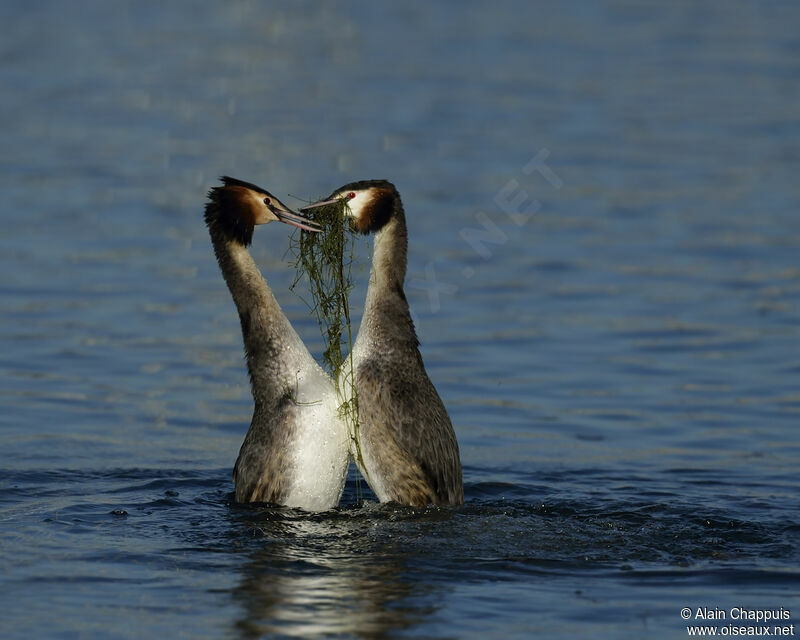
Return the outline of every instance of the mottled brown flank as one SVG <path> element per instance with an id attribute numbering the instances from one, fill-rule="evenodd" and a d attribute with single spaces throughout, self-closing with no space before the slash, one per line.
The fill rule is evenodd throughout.
<path id="1" fill-rule="evenodd" d="M 298 417 L 296 403 L 288 396 L 284 395 L 265 404 L 257 403 L 250 428 L 241 447 L 233 472 L 233 477 L 237 502 L 259 502 L 282 504 L 291 489 L 291 461 L 288 446 L 294 439 Z M 282 425 L 282 430 L 260 428 L 263 424 Z"/>
<path id="2" fill-rule="evenodd" d="M 381 356 L 370 358 L 356 366 L 356 385 L 359 397 L 364 399 L 359 408 L 359 419 L 363 450 L 368 451 L 373 465 L 367 473 L 382 476 L 386 498 L 397 503 L 420 507 L 428 504 L 445 505 L 458 505 L 463 503 L 462 473 L 457 444 L 450 420 L 433 386 L 427 378 L 416 374 L 424 369 L 416 347 L 382 351 Z M 396 375 L 397 371 L 409 372 L 412 378 Z"/>
<path id="3" fill-rule="evenodd" d="M 364 208 L 364 212 L 361 218 L 354 221 L 354 225 L 357 231 L 365 235 L 378 230 L 384 226 L 392 216 L 394 209 L 394 202 L 396 195 L 395 190 L 384 188 L 375 188 L 371 190 L 372 199 Z"/>
<path id="4" fill-rule="evenodd" d="M 270 466 L 264 468 L 262 472 L 246 483 L 238 467 L 245 468 L 246 464 L 262 465 L 263 461 L 259 459 L 253 460 L 245 460 L 243 456 L 237 459 L 233 474 L 236 501 L 240 503 L 250 503 L 254 502 L 263 503 L 279 504 L 284 500 L 286 493 L 284 476 L 276 471 L 286 466 L 285 461 L 286 456 L 283 450 L 275 450 L 270 459 Z"/>

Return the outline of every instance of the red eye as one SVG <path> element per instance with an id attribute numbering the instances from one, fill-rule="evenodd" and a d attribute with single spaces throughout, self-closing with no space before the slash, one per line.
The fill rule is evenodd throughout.
<path id="1" fill-rule="evenodd" d="M 347 195 L 347 196 L 348 199 L 352 199 L 356 197 L 354 196 L 357 195 L 353 192 L 349 192 Z"/>
<path id="2" fill-rule="evenodd" d="M 270 198 L 266 197 L 264 199 L 264 204 L 269 206 L 271 203 L 271 202 Z"/>

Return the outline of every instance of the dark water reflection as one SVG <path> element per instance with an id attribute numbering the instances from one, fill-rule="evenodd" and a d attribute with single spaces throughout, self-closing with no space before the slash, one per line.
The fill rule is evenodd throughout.
<path id="1" fill-rule="evenodd" d="M 467 482 L 468 500 L 461 509 L 405 508 L 357 500 L 361 488 L 350 478 L 341 508 L 325 514 L 306 514 L 286 509 L 233 504 L 225 470 L 177 473 L 148 469 L 104 472 L 4 473 L 4 524 L 15 523 L 4 535 L 6 596 L 21 604 L 7 613 L 4 624 L 15 630 L 39 600 L 47 601 L 50 613 L 43 617 L 87 635 L 100 634 L 127 619 L 121 637 L 140 637 L 175 627 L 195 637 L 250 637 L 329 635 L 376 637 L 421 633 L 436 637 L 458 637 L 487 629 L 500 634 L 514 615 L 523 629 L 568 629 L 578 621 L 603 633 L 633 633 L 631 622 L 644 612 L 660 627 L 670 618 L 675 602 L 718 594 L 720 606 L 747 601 L 749 607 L 776 601 L 790 607 L 800 579 L 792 568 L 800 549 L 794 487 L 766 477 L 744 490 L 718 473 L 686 469 L 633 473 L 605 468 L 529 473 L 467 466 L 467 478 L 486 477 L 485 482 Z"/>
<path id="2" fill-rule="evenodd" d="M 313 520 L 302 516 L 288 523 L 280 513 L 276 520 L 259 517 L 257 521 L 242 523 L 250 537 L 245 565 L 241 566 L 241 582 L 232 592 L 245 615 L 235 623 L 243 637 L 260 637 L 264 634 L 275 633 L 303 637 L 324 634 L 341 634 L 374 637 L 412 627 L 438 608 L 435 604 L 444 585 L 424 586 L 409 576 L 407 557 L 401 549 L 382 546 L 376 548 L 365 536 L 364 530 L 376 524 L 371 516 L 344 514 L 335 520 L 325 517 Z"/>

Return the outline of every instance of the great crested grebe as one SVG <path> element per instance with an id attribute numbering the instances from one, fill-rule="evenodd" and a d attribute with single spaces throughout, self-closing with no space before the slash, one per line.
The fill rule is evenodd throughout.
<path id="1" fill-rule="evenodd" d="M 238 310 L 255 408 L 253 417 L 233 471 L 236 501 L 241 502 L 269 502 L 311 511 L 322 511 L 336 506 L 342 494 L 349 463 L 349 429 L 338 413 L 337 392 L 330 378 L 315 361 L 285 315 L 248 251 L 255 226 L 277 220 L 308 231 L 316 231 L 313 224 L 284 205 L 267 191 L 255 185 L 228 177 L 221 177 L 223 185 L 210 189 L 205 210 L 205 219 L 219 266 Z"/>
<path id="2" fill-rule="evenodd" d="M 344 201 L 353 226 L 363 234 L 374 233 L 373 259 L 362 322 L 353 349 L 354 376 L 341 376 L 354 380 L 358 403 L 357 451 L 352 453 L 371 488 L 381 502 L 394 501 L 405 505 L 422 506 L 431 503 L 439 505 L 457 505 L 463 502 L 462 470 L 456 437 L 446 409 L 425 370 L 403 286 L 407 265 L 407 231 L 404 211 L 399 194 L 393 184 L 384 180 L 370 180 L 345 184 L 323 200 L 300 209 L 303 213 L 313 208 Z"/>

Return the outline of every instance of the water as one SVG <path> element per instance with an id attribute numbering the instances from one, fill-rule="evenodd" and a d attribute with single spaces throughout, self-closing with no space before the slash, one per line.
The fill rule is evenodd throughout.
<path id="1" fill-rule="evenodd" d="M 212 3 L 3 3 L 0 78 L 2 226 L 0 237 L 0 398 L 0 635 L 5 638 L 344 636 L 687 638 L 681 607 L 786 609 L 796 623 L 800 609 L 800 538 L 799 504 L 800 247 L 798 6 L 794 3 L 642 3 L 604 2 L 409 5 Z M 213 258 L 201 213 L 205 192 L 222 172 L 262 184 L 277 194 L 316 198 L 356 178 L 390 178 L 402 193 L 411 227 L 408 288 L 428 370 L 451 413 L 463 454 L 466 503 L 459 509 L 412 510 L 357 500 L 357 479 L 351 475 L 340 509 L 317 515 L 233 504 L 230 472 L 251 415 L 237 316 Z M 286 227 L 258 229 L 252 252 L 299 332 L 318 355 L 322 346 L 314 321 L 289 287 Z M 353 304 L 363 301 L 366 272 L 361 270 Z"/>

